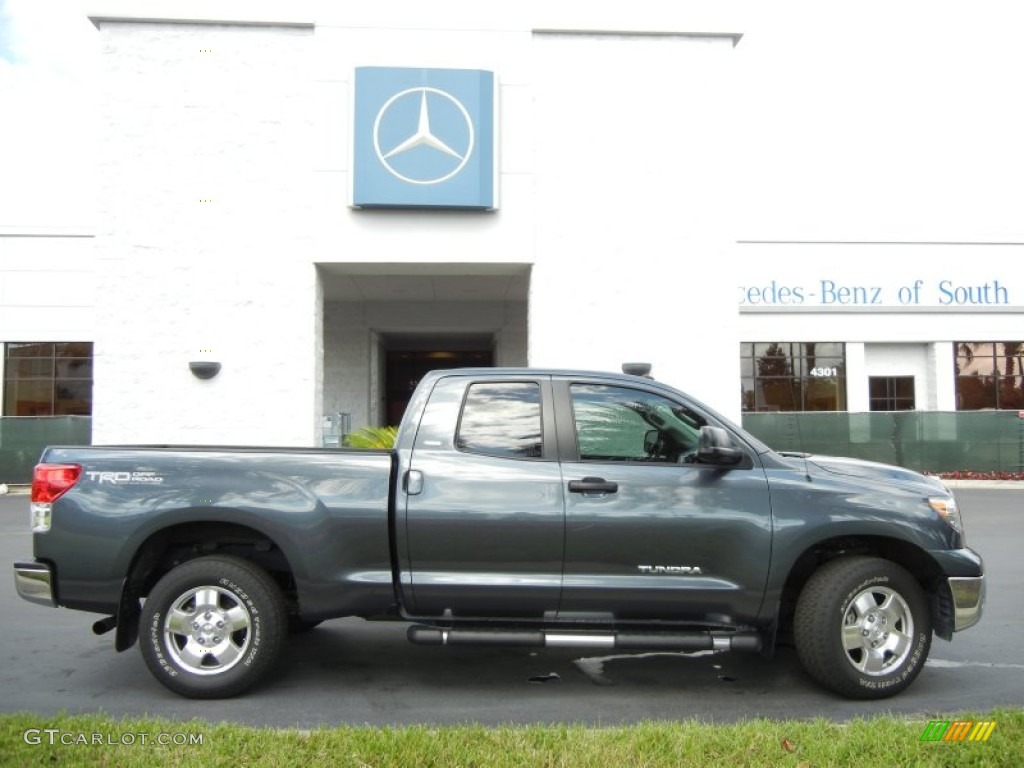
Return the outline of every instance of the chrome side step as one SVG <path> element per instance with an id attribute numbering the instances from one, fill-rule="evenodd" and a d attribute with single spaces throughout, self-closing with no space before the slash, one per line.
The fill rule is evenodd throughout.
<path id="1" fill-rule="evenodd" d="M 484 645 L 565 648 L 648 650 L 676 650 L 759 651 L 762 646 L 761 636 L 755 633 L 688 632 L 684 633 L 658 632 L 586 632 L 529 630 L 445 629 L 417 625 L 409 627 L 407 635 L 409 642 L 420 645 L 450 645 L 455 646 Z"/>

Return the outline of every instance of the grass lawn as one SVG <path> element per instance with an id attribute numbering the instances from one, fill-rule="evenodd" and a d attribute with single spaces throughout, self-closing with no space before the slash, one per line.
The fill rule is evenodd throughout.
<path id="1" fill-rule="evenodd" d="M 140 719 L 114 719 L 98 715 L 48 718 L 29 714 L 0 715 L 0 766 L 261 766 L 335 766 L 370 767 L 459 766 L 619 768 L 647 766 L 864 766 L 1021 766 L 1024 757 L 1024 709 L 999 709 L 986 712 L 943 716 L 952 726 L 929 726 L 929 720 L 881 718 L 838 724 L 823 720 L 779 721 L 762 719 L 717 726 L 688 721 L 605 728 L 566 725 L 487 728 L 478 726 L 377 728 L 336 727 L 308 730 L 261 729 L 230 724 Z M 971 734 L 982 735 L 988 731 L 987 741 L 970 740 Z M 964 740 L 942 740 L 944 732 Z M 975 727 L 993 721 L 995 728 Z M 957 726 L 955 721 L 972 722 L 970 726 Z"/>

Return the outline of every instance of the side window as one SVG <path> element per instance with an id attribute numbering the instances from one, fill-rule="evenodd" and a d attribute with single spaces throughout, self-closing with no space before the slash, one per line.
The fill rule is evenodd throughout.
<path id="1" fill-rule="evenodd" d="M 456 437 L 456 447 L 461 450 L 501 457 L 518 458 L 540 458 L 542 454 L 542 430 L 540 385 L 533 382 L 471 383 L 465 398 Z"/>
<path id="2" fill-rule="evenodd" d="M 571 392 L 580 460 L 599 461 L 628 461 L 677 464 L 694 455 L 698 445 L 700 428 L 706 421 L 685 407 L 658 395 L 618 386 L 573 384 Z"/>

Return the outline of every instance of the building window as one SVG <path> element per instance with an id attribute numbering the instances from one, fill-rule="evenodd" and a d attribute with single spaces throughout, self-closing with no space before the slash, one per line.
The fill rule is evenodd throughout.
<path id="1" fill-rule="evenodd" d="M 956 342 L 955 348 L 957 410 L 1009 409 L 1024 410 L 1024 341 L 986 342 Z"/>
<path id="2" fill-rule="evenodd" d="M 915 380 L 913 376 L 883 376 L 879 377 L 869 377 L 869 399 L 871 411 L 902 411 L 915 409 Z"/>
<path id="3" fill-rule="evenodd" d="M 89 342 L 56 343 L 48 342 L 5 343 L 4 392 L 3 415 L 11 416 L 91 415 L 93 380 L 93 344 Z"/>
<path id="4" fill-rule="evenodd" d="M 846 409 L 845 345 L 841 343 L 817 342 L 745 342 L 740 344 L 742 409 L 746 412 L 767 411 L 841 411 Z"/>

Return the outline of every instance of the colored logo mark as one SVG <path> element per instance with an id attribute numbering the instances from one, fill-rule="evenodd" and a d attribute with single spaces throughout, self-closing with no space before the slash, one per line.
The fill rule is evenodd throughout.
<path id="1" fill-rule="evenodd" d="M 996 721 L 931 721 L 925 729 L 919 741 L 926 742 L 936 742 L 940 741 L 955 742 L 972 741 L 976 742 L 987 741 L 996 727 Z"/>
<path id="2" fill-rule="evenodd" d="M 392 175 L 406 183 L 430 185 L 443 182 L 455 176 L 465 167 L 473 151 L 474 137 L 472 120 L 464 105 L 452 95 L 440 89 L 427 87 L 408 88 L 393 96 L 382 106 L 375 119 L 373 133 L 374 146 L 377 157 Z M 440 113 L 451 113 L 444 122 L 448 136 L 442 138 L 432 129 L 430 116 L 432 109 L 436 117 Z M 382 144 L 388 134 L 397 131 L 405 137 L 391 148 Z M 409 163 L 406 169 L 400 171 L 402 158 L 422 156 Z"/>
<path id="3" fill-rule="evenodd" d="M 357 207 L 494 209 L 496 204 L 495 123 L 495 74 L 484 70 L 428 69 L 381 67 L 357 67 L 355 73 L 353 146 L 352 204 Z"/>

